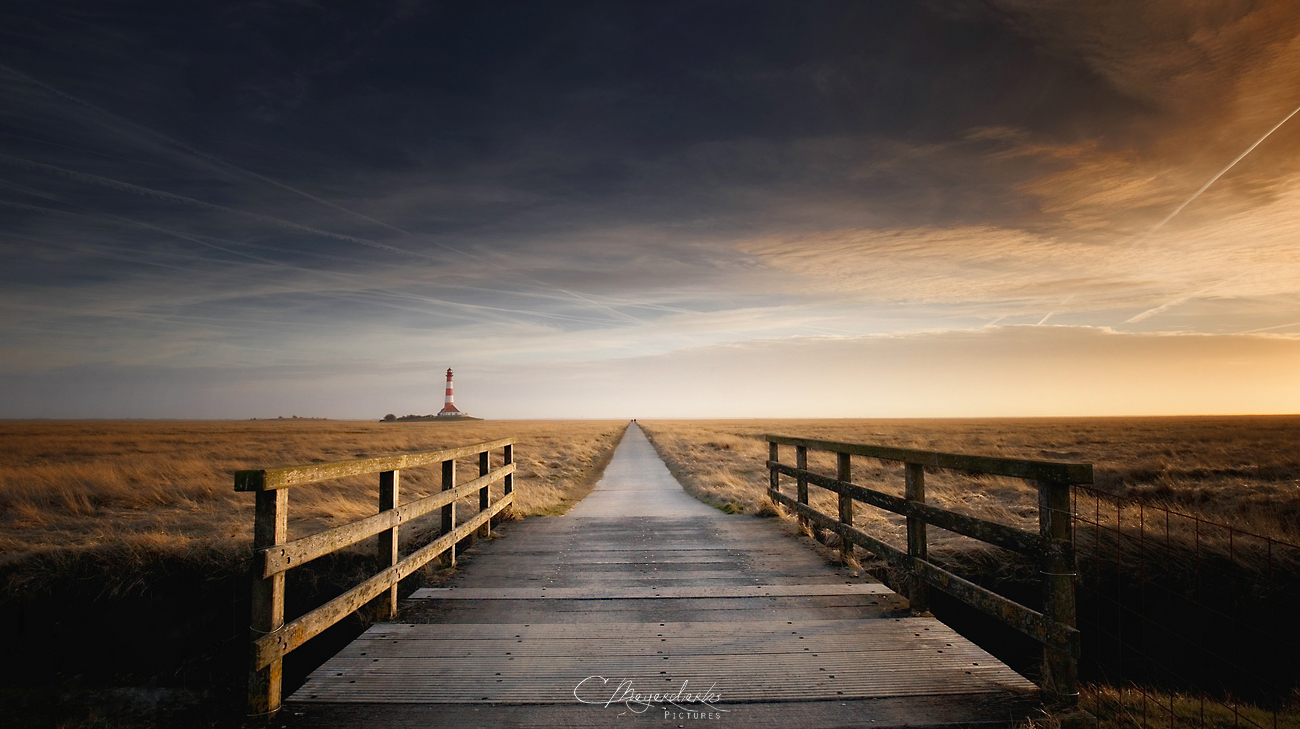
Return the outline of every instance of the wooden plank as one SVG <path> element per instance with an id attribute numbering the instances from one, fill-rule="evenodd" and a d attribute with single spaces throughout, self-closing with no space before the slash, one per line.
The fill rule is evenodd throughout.
<path id="1" fill-rule="evenodd" d="M 1028 636 L 1044 644 L 1077 655 L 1079 640 L 1077 629 L 1052 623 L 1040 613 L 964 579 L 927 561 L 914 560 L 914 568 L 919 576 L 931 585 L 1004 622 Z"/>
<path id="2" fill-rule="evenodd" d="M 358 640 L 380 641 L 401 640 L 516 640 L 521 638 L 555 640 L 609 640 L 639 636 L 659 638 L 670 637 L 676 631 L 689 631 L 690 635 L 728 638 L 768 635 L 784 635 L 795 629 L 800 635 L 837 635 L 846 631 L 856 633 L 861 640 L 875 640 L 883 647 L 895 645 L 909 637 L 923 641 L 952 630 L 931 618 L 903 616 L 870 621 L 859 618 L 800 619 L 796 628 L 787 620 L 762 619 L 716 622 L 703 620 L 654 623 L 637 622 L 581 623 L 447 623 L 436 624 L 380 623 L 371 626 Z"/>
<path id="3" fill-rule="evenodd" d="M 811 521 L 834 531 L 843 538 L 862 547 L 888 562 L 897 566 L 906 567 L 909 561 L 906 553 L 863 532 L 817 511 L 810 506 L 802 504 L 780 493 L 769 492 L 769 496 L 775 501 L 791 508 Z"/>
<path id="4" fill-rule="evenodd" d="M 300 565 L 420 517 L 506 477 L 515 472 L 515 464 L 508 464 L 482 477 L 469 482 L 451 492 L 440 492 L 357 521 L 266 549 L 262 552 L 263 575 L 268 576 Z"/>
<path id="5" fill-rule="evenodd" d="M 575 702 L 574 691 L 589 675 L 612 679 L 609 690 L 626 679 L 645 694 L 664 688 L 674 691 L 685 681 L 688 690 L 714 688 L 722 705 L 746 702 L 1035 692 L 1034 686 L 988 654 L 933 618 L 908 618 L 897 620 L 752 621 L 744 624 L 692 622 L 538 625 L 505 624 L 379 625 L 315 671 L 291 700 L 302 702 L 514 703 L 531 704 Z"/>
<path id="6" fill-rule="evenodd" d="M 808 596 L 872 595 L 894 594 L 886 585 L 873 583 L 831 584 L 674 586 L 652 587 L 628 586 L 538 587 L 489 588 L 421 588 L 412 593 L 411 599 L 474 600 L 526 600 L 549 599 L 584 600 L 634 599 L 737 598 Z"/>
<path id="7" fill-rule="evenodd" d="M 381 572 L 318 608 L 254 641 L 254 668 L 260 668 L 280 660 L 284 656 L 324 630 L 361 607 L 438 555 L 454 547 L 456 542 L 479 527 L 512 502 L 512 496 L 501 499 L 488 511 L 480 513 L 470 520 L 405 558 L 399 563 Z"/>
<path id="8" fill-rule="evenodd" d="M 482 451 L 511 446 L 516 440 L 512 437 L 444 450 L 329 463 L 300 465 L 270 469 L 237 471 L 235 475 L 235 491 L 255 491 L 276 489 L 358 475 L 404 469 L 476 455 Z"/>
<path id="9" fill-rule="evenodd" d="M 1092 464 L 1055 462 L 969 455 L 882 446 L 818 440 L 769 434 L 764 437 L 770 443 L 807 447 L 817 450 L 848 453 L 881 459 L 915 463 L 936 468 L 943 468 L 1016 477 L 1031 480 L 1042 480 L 1066 483 L 1093 483 Z"/>
<path id="10" fill-rule="evenodd" d="M 922 520 L 929 524 L 1023 554 L 1036 557 L 1042 554 L 1045 544 L 1041 536 L 1022 530 L 969 516 L 931 505 L 912 502 L 902 498 L 812 472 L 804 472 L 808 482 L 841 494 L 846 494 L 859 501 L 901 515 Z M 769 462 L 768 467 L 793 476 L 799 475 L 797 470 L 785 464 Z"/>

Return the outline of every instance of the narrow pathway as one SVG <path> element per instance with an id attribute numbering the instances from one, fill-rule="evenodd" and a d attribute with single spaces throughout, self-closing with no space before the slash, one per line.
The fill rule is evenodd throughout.
<path id="1" fill-rule="evenodd" d="M 402 622 L 376 625 L 316 671 L 285 705 L 293 726 L 432 727 L 519 726 L 600 727 L 635 721 L 637 726 L 696 726 L 700 722 L 738 727 L 927 726 L 998 723 L 1026 715 L 1037 694 L 1031 684 L 933 618 L 908 618 L 905 600 L 877 582 L 852 576 L 781 532 L 771 519 L 720 513 L 685 494 L 635 424 L 630 426 L 597 488 L 564 517 L 532 518 L 502 527 L 504 537 L 475 545 L 448 587 L 418 590 L 402 609 Z"/>

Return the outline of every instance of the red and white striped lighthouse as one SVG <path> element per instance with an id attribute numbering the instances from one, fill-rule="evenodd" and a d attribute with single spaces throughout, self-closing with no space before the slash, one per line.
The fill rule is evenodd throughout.
<path id="1" fill-rule="evenodd" d="M 443 408 L 438 414 L 439 417 L 453 417 L 460 416 L 463 414 L 454 406 L 453 385 L 453 372 L 451 368 L 447 368 L 446 377 L 445 403 Z"/>

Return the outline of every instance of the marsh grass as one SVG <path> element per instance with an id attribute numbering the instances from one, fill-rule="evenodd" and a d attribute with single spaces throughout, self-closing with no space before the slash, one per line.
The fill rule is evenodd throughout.
<path id="1" fill-rule="evenodd" d="M 1297 729 L 1300 725 L 1300 706 L 1293 705 L 1276 712 L 1246 703 L 1234 702 L 1229 705 L 1206 700 L 1203 696 L 1182 693 L 1153 691 L 1131 686 L 1084 685 L 1080 691 L 1080 707 L 1091 717 L 1068 722 L 1069 726 L 1081 729 L 1161 729 L 1193 727 L 1204 729 Z M 1066 725 L 1059 716 L 1048 712 L 1018 725 L 1017 729 L 1063 729 Z"/>
<path id="2" fill-rule="evenodd" d="M 427 451 L 510 436 L 518 437 L 515 515 L 562 513 L 581 493 L 613 447 L 626 424 L 620 421 L 489 421 L 442 423 L 381 423 L 338 421 L 279 420 L 226 422 L 89 421 L 0 422 L 0 549 L 0 560 L 11 563 L 41 553 L 52 559 L 82 550 L 101 550 L 131 564 L 139 554 L 202 551 L 219 561 L 251 544 L 252 495 L 233 491 L 233 473 L 237 470 L 358 459 L 398 453 Z M 290 494 L 290 535 L 301 536 L 377 512 L 377 475 L 296 487 Z M 402 472 L 403 503 L 440 489 L 437 465 Z M 477 476 L 477 463 L 465 460 L 457 464 L 461 480 Z M 478 510 L 466 500 L 462 514 Z"/>
<path id="3" fill-rule="evenodd" d="M 782 420 L 646 421 L 641 423 L 662 456 L 687 489 L 708 504 L 756 514 L 767 500 L 766 433 L 839 441 L 1014 458 L 1093 463 L 1096 490 L 1136 502 L 1157 503 L 1267 537 L 1294 542 L 1300 539 L 1300 416 L 1233 417 L 926 420 Z M 1037 494 L 1031 484 L 1016 479 L 941 471 L 927 474 L 927 500 L 945 508 L 1013 526 L 1037 530 Z M 902 464 L 855 457 L 852 480 L 875 490 L 902 495 Z M 902 521 L 859 506 L 859 513 L 893 541 L 901 535 Z M 832 454 L 809 452 L 810 469 L 830 475 L 836 473 Z M 823 509 L 835 500 L 829 491 L 812 487 L 813 503 Z M 793 448 L 782 447 L 782 461 L 794 462 Z M 939 534 L 937 546 L 957 537 Z"/>

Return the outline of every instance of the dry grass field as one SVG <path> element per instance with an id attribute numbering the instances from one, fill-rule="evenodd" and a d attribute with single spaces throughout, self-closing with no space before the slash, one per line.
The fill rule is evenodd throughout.
<path id="1" fill-rule="evenodd" d="M 514 435 L 517 439 L 516 514 L 561 514 L 593 485 L 627 424 L 623 421 L 510 421 L 385 423 L 348 421 L 277 420 L 229 422 L 0 422 L 0 578 L 6 591 L 0 605 L 16 652 L 40 651 L 44 663 L 12 666 L 5 680 L 39 685 L 155 685 L 207 692 L 195 711 L 211 713 L 240 707 L 249 614 L 245 565 L 251 539 L 253 495 L 233 492 L 233 471 L 433 450 Z M 738 420 L 641 422 L 655 447 L 690 493 L 728 512 L 768 513 L 765 433 L 965 453 L 1093 463 L 1097 489 L 1145 503 L 1155 503 L 1287 542 L 1300 543 L 1300 416 L 1282 417 L 1121 418 L 1014 420 Z M 926 475 L 928 501 L 971 515 L 1037 531 L 1037 500 L 1032 486 L 1018 480 L 937 471 Z M 290 530 L 295 537 L 376 512 L 376 475 L 293 488 L 289 498 Z M 323 559 L 290 573 L 291 614 L 299 614 L 373 573 L 373 544 L 363 543 L 338 559 Z M 1004 555 L 982 551 L 963 538 L 931 528 L 931 554 L 947 565 L 956 557 L 983 576 L 1013 583 Z M 902 465 L 855 457 L 853 481 L 882 491 L 902 495 Z M 859 527 L 900 547 L 906 545 L 902 518 L 858 504 L 855 519 Z M 436 466 L 403 472 L 403 502 L 440 489 Z M 1300 564 L 1278 557 L 1269 578 L 1300 586 Z M 1186 569 L 1174 561 L 1155 565 L 1169 584 L 1185 583 Z M 831 493 L 812 486 L 812 503 L 826 513 L 837 513 Z M 301 675 L 337 647 L 330 643 L 301 658 Z M 1264 611 L 1262 598 L 1222 606 L 1224 612 Z M 832 454 L 811 455 L 812 469 L 834 475 Z M 174 636 L 135 654 L 141 633 Z M 1287 588 L 1269 600 L 1290 607 L 1300 589 Z M 462 479 L 477 474 L 476 462 L 460 464 Z M 794 461 L 793 448 L 782 448 L 782 460 Z M 1122 580 L 1112 592 L 1137 589 Z M 139 726 L 154 726 L 152 709 Z M 361 632 L 363 617 L 346 629 Z M 419 539 L 418 525 L 403 536 Z M 1025 585 L 1038 577 L 1032 565 Z M 1239 541 L 1235 559 L 1246 559 Z"/>
<path id="2" fill-rule="evenodd" d="M 697 497 L 726 510 L 758 513 L 767 502 L 766 433 L 830 440 L 992 456 L 1093 463 L 1096 488 L 1109 493 L 1160 504 L 1284 541 L 1300 543 L 1300 417 L 1292 416 L 1233 417 L 931 420 L 769 420 L 647 421 L 641 423 L 675 474 Z M 991 521 L 1037 531 L 1037 496 L 1032 486 L 1018 479 L 940 472 L 927 475 L 927 501 Z M 870 488 L 902 496 L 904 483 L 901 464 L 855 457 L 852 480 Z M 902 518 L 858 505 L 855 518 L 869 531 L 900 547 L 906 544 Z M 810 501 L 825 513 L 836 514 L 834 494 L 811 486 Z M 834 455 L 809 453 L 810 468 L 834 476 Z M 936 546 L 959 538 L 932 529 Z M 794 463 L 793 448 L 783 447 L 781 460 Z"/>
<path id="3" fill-rule="evenodd" d="M 259 421 L 42 421 L 0 422 L 0 549 L 0 558 L 9 563 L 32 553 L 107 548 L 148 553 L 193 550 L 245 552 L 251 540 L 253 495 L 233 491 L 233 471 L 364 458 L 396 453 L 426 451 L 511 436 L 517 437 L 516 515 L 558 513 L 586 492 L 623 431 L 625 421 L 479 421 L 448 423 L 392 423 L 290 419 Z M 376 513 L 377 475 L 293 488 L 290 497 L 290 534 L 300 535 Z M 402 473 L 403 502 L 440 489 L 438 467 L 431 465 Z M 462 480 L 477 475 L 477 463 L 457 464 Z"/>

